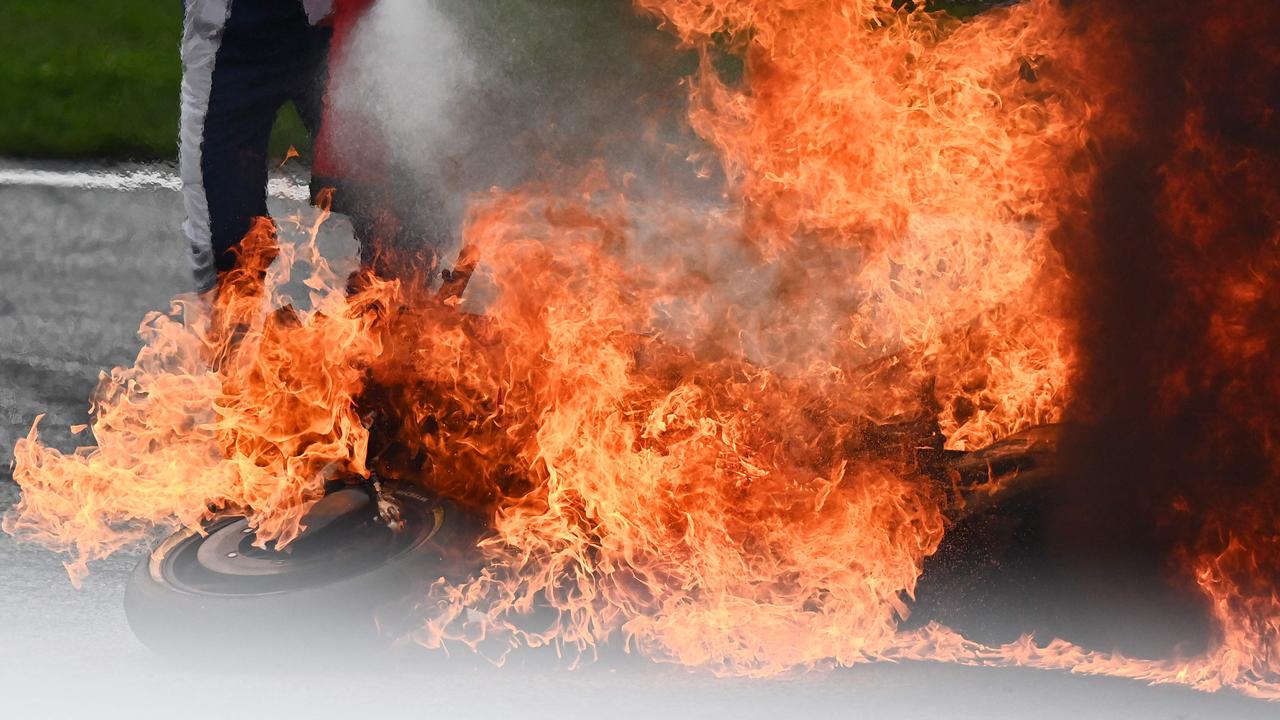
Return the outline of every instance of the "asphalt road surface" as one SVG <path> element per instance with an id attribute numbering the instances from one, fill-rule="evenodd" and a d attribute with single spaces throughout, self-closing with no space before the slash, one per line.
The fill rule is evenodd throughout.
<path id="1" fill-rule="evenodd" d="M 123 585 L 138 557 L 120 557 L 96 564 L 81 591 L 70 586 L 58 556 L 0 535 L 0 713 L 9 718 L 284 717 L 386 717 L 817 718 L 1166 718 L 1174 720 L 1280 717 L 1280 707 L 1225 693 L 1210 695 L 1174 687 L 1149 687 L 1136 682 L 1016 669 L 967 668 L 927 663 L 867 666 L 766 680 L 722 679 L 617 653 L 572 671 L 548 656 L 528 656 L 503 669 L 461 658 L 446 659 L 412 648 L 380 658 L 318 657 L 298 668 L 282 652 L 245 636 L 240 660 L 207 660 L 197 647 L 182 661 L 155 656 L 132 637 L 122 610 Z M 40 185 L 0 184 L 0 453 L 5 461 L 38 412 L 45 413 L 46 438 L 67 450 L 74 445 L 65 427 L 85 420 L 86 402 L 99 370 L 129 362 L 137 349 L 136 328 L 145 311 L 166 307 L 170 297 L 189 288 L 186 251 L 178 231 L 182 211 L 178 194 L 161 185 L 126 191 L 58 187 L 34 177 Z M 348 262 L 354 247 L 337 222 L 325 247 Z M 8 508 L 19 496 L 6 462 L 0 463 L 0 507 Z M 277 214 L 298 208 L 291 200 L 276 200 Z"/>

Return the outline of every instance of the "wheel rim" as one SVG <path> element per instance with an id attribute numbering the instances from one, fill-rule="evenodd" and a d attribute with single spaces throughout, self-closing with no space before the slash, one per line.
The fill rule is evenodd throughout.
<path id="1" fill-rule="evenodd" d="M 149 567 L 153 580 L 190 594 L 228 597 L 269 595 L 313 588 L 361 575 L 431 540 L 444 521 L 444 506 L 413 491 L 397 490 L 391 493 L 399 504 L 404 527 L 394 532 L 378 517 L 376 505 L 365 490 L 349 487 L 326 496 L 303 519 L 308 529 L 286 547 L 277 551 L 269 542 L 266 548 L 253 547 L 258 537 L 243 516 L 221 517 L 206 526 L 204 536 L 190 529 L 174 535 L 153 553 Z"/>

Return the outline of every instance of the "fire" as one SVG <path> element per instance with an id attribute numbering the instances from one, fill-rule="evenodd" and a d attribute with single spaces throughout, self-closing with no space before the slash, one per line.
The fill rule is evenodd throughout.
<path id="1" fill-rule="evenodd" d="M 291 538 L 306 507 L 323 494 L 324 469 L 336 463 L 361 473 L 367 433 L 354 411 L 351 397 L 360 388 L 361 366 L 379 354 L 378 338 L 367 330 L 371 319 L 355 314 L 332 288 L 314 297 L 315 309 L 302 324 L 286 310 L 267 312 L 263 288 L 286 283 L 297 259 L 293 246 L 279 246 L 280 262 L 264 270 L 278 252 L 265 221 L 245 239 L 246 264 L 225 282 L 226 291 L 212 318 L 183 323 L 175 315 L 184 310 L 191 319 L 200 312 L 193 297 L 176 300 L 171 314 L 151 313 L 139 329 L 144 346 L 133 366 L 103 374 L 91 405 L 94 446 L 66 455 L 38 443 L 36 428 L 15 449 L 15 478 L 25 489 L 18 511 L 5 518 L 5 530 L 72 554 L 67 570 L 75 582 L 86 572 L 88 562 L 153 536 L 157 529 L 200 525 L 218 506 L 254 512 L 267 537 Z M 311 243 L 313 273 L 307 283 L 318 288 L 337 285 Z"/>
<path id="2" fill-rule="evenodd" d="M 938 625 L 901 631 L 922 564 L 944 537 L 949 499 L 918 460 L 918 448 L 976 449 L 1022 429 L 1063 419 L 1079 372 L 1071 274 L 1057 244 L 1096 177 L 1089 144 L 1107 132 L 1093 114 L 1106 95 L 1090 91 L 1086 45 L 1070 13 L 1052 0 L 1033 0 L 962 22 L 873 0 L 635 0 L 703 58 L 689 84 L 690 124 L 719 154 L 731 202 L 711 207 L 628 199 L 624 180 L 595 167 L 554 188 L 531 187 L 476 197 L 463 233 L 489 297 L 483 317 L 470 316 L 418 286 L 368 277 L 350 295 L 309 240 L 275 242 L 266 224 L 246 238 L 243 262 L 206 318 L 185 299 L 142 323 L 143 349 L 133 367 L 106 374 L 92 404 L 95 446 L 62 455 L 31 434 L 14 449 L 22 503 L 5 518 L 4 530 L 69 554 L 73 581 L 96 559 L 229 507 L 250 514 L 261 538 L 289 542 L 328 478 L 392 464 L 373 450 L 361 398 L 376 397 L 420 469 L 400 475 L 489 513 L 492 529 L 480 546 L 486 569 L 467 583 L 437 583 L 422 603 L 427 620 L 413 638 L 432 648 L 457 640 L 484 651 L 550 644 L 582 654 L 615 637 L 656 659 L 748 676 L 903 658 L 1054 668 L 1280 697 L 1280 596 L 1262 577 L 1275 574 L 1274 503 L 1241 522 L 1222 520 L 1216 536 L 1187 551 L 1197 581 L 1211 601 L 1220 637 L 1202 658 L 1152 662 L 1089 652 L 1060 640 L 985 647 Z M 1211 331 L 1231 349 L 1221 362 L 1255 361 L 1271 341 L 1239 318 L 1265 296 L 1264 276 L 1243 272 L 1220 292 Z M 280 288 L 305 266 L 310 310 L 294 309 Z M 729 50 L 746 57 L 742 79 L 722 75 L 716 57 Z M 313 238 L 318 225 L 281 229 Z"/>
<path id="3" fill-rule="evenodd" d="M 943 402 L 942 428 L 952 449 L 976 448 L 1029 425 L 1055 421 L 1064 403 L 1070 356 L 1057 308 L 1060 259 L 1047 242 L 1056 221 L 1055 200 L 1076 181 L 1064 172 L 1064 159 L 1082 143 L 1080 122 L 1086 111 L 1079 99 L 1040 80 L 1065 40 L 1064 20 L 1049 3 L 1031 3 L 961 25 L 932 14 L 895 12 L 884 2 L 668 2 L 641 0 L 638 5 L 660 14 L 682 39 L 701 48 L 704 60 L 691 88 L 691 125 L 716 146 L 744 206 L 746 235 L 783 264 L 812 263 L 831 248 L 856 248 L 860 256 L 832 273 L 853 287 L 838 318 L 843 342 L 825 354 L 853 367 L 885 355 L 905 353 L 916 378 L 936 377 Z M 747 87 L 731 87 L 716 72 L 710 58 L 720 32 L 745 46 Z M 815 288 L 801 301 L 829 299 L 831 291 Z M 877 384 L 876 393 L 885 396 L 891 384 Z"/>

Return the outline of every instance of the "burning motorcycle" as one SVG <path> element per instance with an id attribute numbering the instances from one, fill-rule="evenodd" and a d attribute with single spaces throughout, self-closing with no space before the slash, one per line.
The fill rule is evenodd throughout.
<path id="1" fill-rule="evenodd" d="M 476 544 L 486 536 L 490 519 L 481 510 L 446 498 L 407 478 L 430 470 L 430 462 L 415 450 L 399 445 L 392 427 L 400 421 L 375 409 L 365 416 L 373 430 L 374 464 L 381 469 L 367 478 L 351 477 L 329 482 L 325 494 L 302 518 L 303 531 L 286 546 L 260 542 L 250 518 L 232 513 L 214 517 L 200 531 L 185 528 L 166 539 L 138 564 L 126 590 L 125 607 L 130 625 L 141 640 L 160 651 L 183 652 L 192 647 L 219 647 L 229 627 L 280 643 L 281 647 L 315 646 L 318 627 L 327 642 L 370 647 L 385 644 L 413 630 L 424 619 L 417 605 L 435 579 L 462 581 L 482 568 L 484 560 Z M 947 498 L 947 521 L 953 527 L 998 511 L 1002 503 L 1053 482 L 1061 473 L 1057 455 L 1059 426 L 1038 426 L 971 453 L 943 450 L 941 436 L 927 420 L 876 427 L 866 439 L 869 447 L 892 453 L 908 448 L 931 491 Z M 375 391 L 369 402 L 384 403 Z M 434 417 L 422 423 L 428 433 Z"/>
<path id="2" fill-rule="evenodd" d="M 404 634 L 422 615 L 416 604 L 434 579 L 463 580 L 481 569 L 484 559 L 476 544 L 486 535 L 490 520 L 487 510 L 435 491 L 429 454 L 408 438 L 433 436 L 449 420 L 432 415 L 420 418 L 397 407 L 395 395 L 412 395 L 420 390 L 380 386 L 370 381 L 358 403 L 361 417 L 369 432 L 369 474 L 334 477 L 299 522 L 300 532 L 288 542 L 264 541 L 249 516 L 235 512 L 218 513 L 199 528 L 184 528 L 166 539 L 136 566 L 124 601 L 129 622 L 140 639 L 157 649 L 181 652 L 191 647 L 217 647 L 229 627 L 288 645 L 314 640 L 318 626 L 331 641 L 375 644 Z M 480 339 L 486 332 L 484 317 L 463 315 L 456 307 L 479 260 L 476 250 L 465 248 L 454 271 L 437 272 L 435 256 L 405 257 L 424 244 L 406 220 L 405 203 L 378 193 L 353 191 L 343 186 L 386 182 L 396 171 L 367 147 L 351 141 L 368 133 L 352 132 L 350 118 L 338 124 L 327 114 L 317 146 L 316 185 L 337 186 L 347 206 L 335 208 L 351 215 L 366 272 L 352 277 L 351 292 L 358 297 L 363 285 L 383 278 L 414 282 L 399 272 L 404 266 L 441 281 L 430 302 L 410 304 L 455 317 L 464 334 Z M 1033 427 L 976 452 L 948 451 L 935 416 L 926 415 L 863 428 L 856 453 L 910 458 L 914 476 L 931 485 L 930 493 L 946 498 L 947 520 L 956 525 L 990 510 L 1008 498 L 1034 488 L 1057 475 L 1055 426 Z M 335 62 L 355 17 L 369 2 L 339 3 L 335 27 Z M 416 321 L 414 308 L 376 309 L 388 338 Z M 273 322 L 286 325 L 296 321 L 285 308 Z M 668 350 L 650 341 L 642 351 L 660 355 Z M 332 129 L 347 126 L 338 138 Z M 354 157 L 346 162 L 339 149 Z"/>

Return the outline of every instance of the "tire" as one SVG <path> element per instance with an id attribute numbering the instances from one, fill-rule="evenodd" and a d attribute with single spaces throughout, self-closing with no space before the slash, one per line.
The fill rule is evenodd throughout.
<path id="1" fill-rule="evenodd" d="M 350 487 L 327 496 L 315 507 L 329 510 L 328 516 L 314 508 L 303 522 L 309 528 L 283 551 L 251 548 L 254 536 L 243 516 L 221 517 L 207 524 L 204 535 L 186 529 L 170 536 L 137 565 L 126 589 L 124 602 L 127 619 L 135 635 L 147 646 L 164 654 L 241 655 L 247 645 L 272 647 L 273 651 L 309 653 L 322 648 L 341 651 L 378 649 L 409 630 L 416 617 L 413 607 L 437 578 L 461 579 L 478 567 L 475 543 L 483 526 L 476 515 L 448 502 L 404 487 L 383 492 L 399 506 L 404 527 L 394 533 L 379 517 L 370 491 Z"/>

